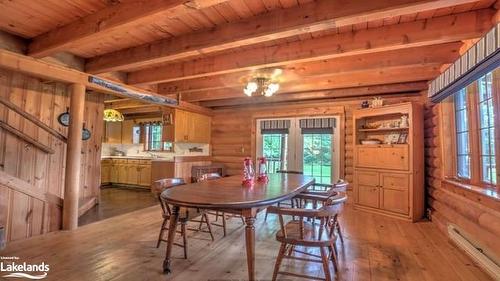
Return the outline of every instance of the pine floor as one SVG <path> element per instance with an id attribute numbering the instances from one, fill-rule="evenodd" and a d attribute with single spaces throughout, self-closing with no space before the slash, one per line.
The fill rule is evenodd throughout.
<path id="1" fill-rule="evenodd" d="M 81 226 L 98 221 L 149 207 L 154 206 L 158 204 L 158 199 L 153 195 L 149 189 L 139 188 L 111 187 L 101 188 L 100 195 L 100 203 L 89 210 L 79 218 L 79 226 Z"/>
<path id="2" fill-rule="evenodd" d="M 199 232 L 189 232 L 189 260 L 182 259 L 182 248 L 174 247 L 173 275 L 162 275 L 162 262 L 165 251 L 165 243 L 158 249 L 154 247 L 161 222 L 159 205 L 86 225 L 73 232 L 61 232 L 33 238 L 29 240 L 10 243 L 0 256 L 19 256 L 19 262 L 25 261 L 30 263 L 45 262 L 51 266 L 46 280 L 176 280 L 180 281 L 197 280 L 245 280 L 247 276 L 244 242 L 244 229 L 239 219 L 231 220 L 227 237 L 222 238 L 222 230 L 216 227 L 216 240 L 212 243 L 207 234 Z M 448 280 L 491 280 L 467 256 L 450 244 L 445 236 L 431 222 L 422 222 L 414 224 L 354 210 L 347 204 L 341 218 L 346 240 L 342 248 L 339 240 L 340 270 L 336 280 Z M 256 224 L 256 266 L 258 280 L 270 280 L 279 245 L 273 238 L 278 226 L 275 217 L 270 215 L 265 223 L 262 212 Z M 322 276 L 319 264 L 306 264 L 297 260 L 285 264 L 288 270 Z M 281 280 L 296 280 L 283 275 Z"/>

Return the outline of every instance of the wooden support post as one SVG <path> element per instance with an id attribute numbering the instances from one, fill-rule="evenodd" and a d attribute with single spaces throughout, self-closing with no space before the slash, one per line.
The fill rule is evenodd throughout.
<path id="1" fill-rule="evenodd" d="M 68 135 L 66 159 L 65 181 L 65 185 L 63 209 L 63 230 L 72 230 L 77 228 L 78 224 L 78 204 L 80 177 L 82 137 L 82 133 L 85 102 L 85 86 L 82 84 L 72 84 L 70 88 L 71 89 L 70 98 L 70 119 L 68 131 Z"/>

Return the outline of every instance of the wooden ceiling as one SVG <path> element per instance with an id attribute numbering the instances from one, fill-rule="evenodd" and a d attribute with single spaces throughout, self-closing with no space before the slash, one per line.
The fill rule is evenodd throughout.
<path id="1" fill-rule="evenodd" d="M 121 78 L 122 82 L 155 89 L 162 95 L 180 96 L 182 100 L 210 107 L 242 105 L 246 104 L 418 92 L 427 89 L 426 82 L 436 77 L 444 67 L 459 56 L 464 43 L 482 36 L 493 24 L 498 6 L 495 0 L 392 0 L 378 1 L 346 0 L 94 0 L 69 1 L 65 0 L 30 1 L 13 0 L 0 2 L 0 29 L 27 39 L 27 54 L 37 58 L 52 56 L 64 52 L 84 58 L 86 72 Z M 256 73 L 268 73 L 278 68 L 284 71 L 279 77 L 281 88 L 274 98 L 246 97 L 242 92 L 245 82 Z"/>

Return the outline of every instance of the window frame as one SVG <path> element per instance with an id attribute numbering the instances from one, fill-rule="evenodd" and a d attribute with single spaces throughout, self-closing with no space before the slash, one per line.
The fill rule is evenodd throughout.
<path id="1" fill-rule="evenodd" d="M 491 87 L 494 112 L 495 155 L 496 173 L 496 184 L 490 183 L 483 180 L 481 156 L 482 156 L 480 123 L 479 94 L 479 79 L 475 81 L 466 87 L 466 93 L 468 124 L 468 134 L 470 158 L 470 179 L 458 176 L 457 130 L 456 125 L 456 108 L 454 99 L 447 104 L 443 102 L 442 113 L 443 119 L 448 115 L 448 120 L 441 120 L 441 125 L 443 137 L 442 139 L 443 167 L 444 178 L 451 179 L 466 184 L 488 189 L 499 189 L 500 172 L 498 168 L 500 163 L 499 155 L 500 151 L 500 130 L 496 128 L 500 126 L 500 67 L 491 72 L 492 78 L 492 85 Z M 447 134 L 454 136 L 449 140 L 445 139 Z M 451 145 L 451 148 L 446 148 L 446 145 Z"/>

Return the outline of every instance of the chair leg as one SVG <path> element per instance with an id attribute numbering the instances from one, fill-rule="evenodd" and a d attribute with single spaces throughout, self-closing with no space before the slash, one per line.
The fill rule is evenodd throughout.
<path id="1" fill-rule="evenodd" d="M 203 214 L 201 221 L 203 221 L 203 217 L 204 218 L 208 228 L 209 233 L 211 237 L 212 241 L 214 241 L 214 238 L 211 227 L 208 216 L 205 212 L 205 214 Z"/>
<path id="2" fill-rule="evenodd" d="M 344 241 L 341 229 L 340 223 L 337 220 L 336 225 L 336 227 L 335 227 L 338 233 L 338 235 L 340 238 L 342 245 L 344 242 Z"/>
<path id="3" fill-rule="evenodd" d="M 181 233 L 183 240 L 183 246 L 184 254 L 184 258 L 187 259 L 187 247 L 188 247 L 187 243 L 186 226 L 186 222 L 183 222 L 181 225 Z"/>
<path id="4" fill-rule="evenodd" d="M 334 267 L 335 272 L 338 272 L 338 262 L 337 251 L 335 243 L 332 243 L 330 246 L 331 256 L 331 260 Z"/>
<path id="5" fill-rule="evenodd" d="M 277 277 L 281 263 L 285 254 L 286 250 L 286 245 L 285 243 L 281 243 L 281 245 L 276 261 L 273 273 L 273 276 L 272 281 L 275 281 Z"/>
<path id="6" fill-rule="evenodd" d="M 225 214 L 226 213 L 222 212 L 222 217 L 223 231 L 223 235 L 225 238 L 226 234 L 226 221 Z"/>
<path id="7" fill-rule="evenodd" d="M 328 255 L 327 255 L 324 247 L 320 247 L 321 256 L 323 267 L 325 278 L 326 281 L 332 281 L 330 272 L 328 259 Z"/>
<path id="8" fill-rule="evenodd" d="M 160 231 L 157 243 L 156 248 L 159 248 L 161 242 L 163 237 L 163 233 L 165 229 L 165 225 L 167 224 L 168 220 L 166 217 L 163 221 Z"/>

